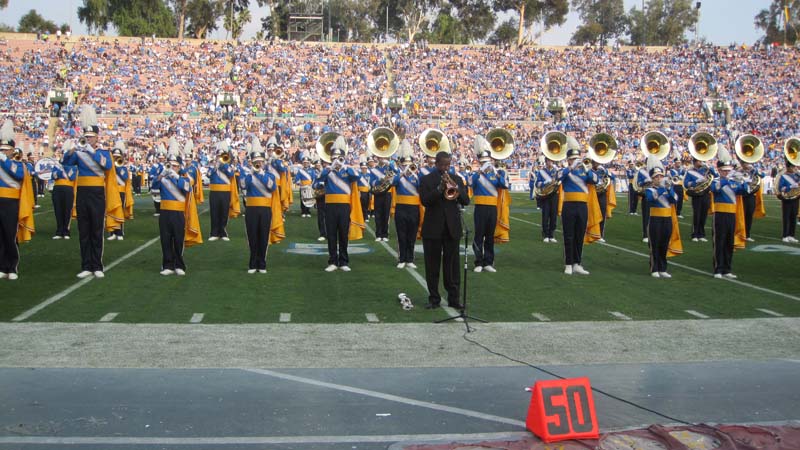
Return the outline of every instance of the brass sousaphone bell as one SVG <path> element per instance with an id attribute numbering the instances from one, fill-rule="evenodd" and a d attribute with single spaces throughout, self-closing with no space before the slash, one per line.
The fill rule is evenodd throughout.
<path id="1" fill-rule="evenodd" d="M 695 132 L 690 138 L 688 145 L 688 149 L 691 156 L 695 159 L 701 161 L 708 161 L 712 159 L 717 155 L 718 149 L 717 139 L 707 132 Z"/>
<path id="2" fill-rule="evenodd" d="M 670 152 L 671 146 L 666 135 L 658 131 L 650 131 L 640 138 L 640 148 L 646 159 L 651 156 L 653 156 L 659 160 L 662 160 L 668 156 Z"/>
<path id="3" fill-rule="evenodd" d="M 606 164 L 612 161 L 616 155 L 618 144 L 615 138 L 609 134 L 605 133 L 598 133 L 593 135 L 589 142 L 588 155 L 590 159 L 600 164 Z"/>
<path id="4" fill-rule="evenodd" d="M 495 160 L 503 160 L 511 156 L 514 151 L 514 139 L 512 134 L 508 130 L 501 128 L 493 128 L 486 134 L 485 138 L 490 147 L 491 158 Z"/>
<path id="5" fill-rule="evenodd" d="M 422 132 L 419 138 L 419 144 L 424 154 L 430 157 L 434 157 L 440 152 L 451 153 L 451 149 L 449 139 L 441 130 L 430 128 Z"/>
<path id="6" fill-rule="evenodd" d="M 329 164 L 331 163 L 331 155 L 334 143 L 341 134 L 336 132 L 326 132 L 321 135 L 317 140 L 315 145 L 315 149 L 319 159 Z"/>
<path id="7" fill-rule="evenodd" d="M 791 137 L 785 142 L 784 149 L 784 155 L 787 160 L 792 164 L 796 166 L 800 166 L 800 137 Z"/>
<path id="8" fill-rule="evenodd" d="M 546 158 L 555 161 L 562 161 L 567 158 L 568 142 L 568 138 L 566 134 L 558 131 L 550 131 L 543 135 L 540 140 L 540 150 Z"/>
<path id="9" fill-rule="evenodd" d="M 396 133 L 392 129 L 384 127 L 379 127 L 372 130 L 367 137 L 367 148 L 369 152 L 378 157 L 384 158 L 388 158 L 398 151 L 400 140 Z"/>

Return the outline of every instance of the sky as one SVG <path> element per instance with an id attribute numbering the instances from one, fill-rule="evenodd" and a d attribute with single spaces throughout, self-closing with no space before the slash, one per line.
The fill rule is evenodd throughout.
<path id="1" fill-rule="evenodd" d="M 762 9 L 767 8 L 771 2 L 770 0 L 701 0 L 700 18 L 698 30 L 698 35 L 713 44 L 726 45 L 733 43 L 753 44 L 761 35 L 760 30 L 756 30 L 753 24 L 755 15 Z M 77 8 L 83 4 L 83 0 L 9 0 L 9 6 L 0 13 L 0 22 L 10 25 L 16 26 L 20 18 L 31 9 L 35 9 L 47 19 L 59 24 L 66 23 L 70 24 L 75 34 L 86 34 L 87 30 L 77 17 Z M 576 14 L 570 14 L 567 21 L 563 26 L 551 29 L 540 38 L 539 43 L 543 45 L 566 45 L 580 22 Z M 244 38 L 250 40 L 260 28 L 260 19 L 268 14 L 266 7 L 258 8 L 253 0 L 251 10 L 253 20 L 245 27 Z M 641 9 L 643 0 L 624 0 L 626 11 L 635 6 Z M 209 37 L 219 39 L 225 39 L 225 29 L 219 29 Z"/>

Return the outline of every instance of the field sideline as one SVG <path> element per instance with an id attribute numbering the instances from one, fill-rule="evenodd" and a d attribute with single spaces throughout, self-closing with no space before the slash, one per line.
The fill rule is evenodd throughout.
<path id="1" fill-rule="evenodd" d="M 417 253 L 418 272 L 395 269 L 393 224 L 389 244 L 376 243 L 368 231 L 363 241 L 351 242 L 351 273 L 323 273 L 327 258 L 324 243 L 317 242 L 316 218 L 302 219 L 296 203 L 287 217 L 287 240 L 269 249 L 267 275 L 247 275 L 247 255 L 243 218 L 232 220 L 228 226 L 231 242 L 214 242 L 186 250 L 187 277 L 163 277 L 158 274 L 161 256 L 150 197 L 137 197 L 136 219 L 126 224 L 126 240 L 106 243 L 104 259 L 107 269 L 106 279 L 82 281 L 74 277 L 79 270 L 77 228 L 73 223 L 73 240 L 52 241 L 54 227 L 49 195 L 36 212 L 37 233 L 32 242 L 21 247 L 20 280 L 1 283 L 0 321 L 65 322 L 96 322 L 102 319 L 128 323 L 189 323 L 192 318 L 203 323 L 306 323 L 427 322 L 447 316 L 447 311 L 425 311 L 424 266 L 421 253 Z M 587 277 L 562 275 L 562 245 L 541 243 L 538 212 L 526 194 L 513 194 L 511 243 L 497 246 L 496 273 L 469 274 L 469 303 L 473 315 L 497 322 L 620 320 L 620 316 L 638 320 L 769 318 L 778 315 L 800 317 L 800 293 L 793 264 L 800 247 L 780 243 L 779 202 L 772 197 L 766 198 L 768 217 L 755 222 L 753 234 L 756 241 L 734 255 L 733 269 L 741 277 L 735 282 L 711 279 L 711 243 L 694 243 L 688 240 L 692 209 L 686 204 L 681 225 L 685 254 L 670 261 L 671 280 L 653 279 L 649 275 L 646 243 L 641 243 L 641 217 L 627 215 L 626 197 L 619 194 L 617 213 L 606 225 L 607 245 L 595 244 L 584 248 L 584 266 L 593 273 Z M 397 293 L 406 292 L 418 307 L 403 312 L 397 301 Z M 201 215 L 201 224 L 207 237 L 209 222 L 207 213 Z M 56 301 L 39 310 L 32 309 L 49 299 Z M 710 219 L 706 235 L 712 235 Z"/>

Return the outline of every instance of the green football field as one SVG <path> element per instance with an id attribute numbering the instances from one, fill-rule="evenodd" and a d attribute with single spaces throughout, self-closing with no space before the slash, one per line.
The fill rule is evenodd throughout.
<path id="1" fill-rule="evenodd" d="M 229 221 L 230 242 L 208 242 L 185 251 L 188 276 L 159 276 L 161 256 L 156 219 L 149 196 L 136 197 L 136 219 L 126 224 L 126 240 L 106 242 L 104 254 L 106 278 L 80 281 L 74 276 L 80 271 L 77 225 L 73 223 L 72 240 L 51 240 L 55 226 L 49 194 L 36 211 L 36 235 L 32 242 L 21 246 L 20 280 L 0 282 L 0 321 L 96 322 L 114 312 L 113 322 L 146 323 L 189 323 L 193 316 L 204 323 L 258 323 L 288 321 L 295 323 L 368 323 L 368 315 L 381 322 L 427 322 L 447 317 L 448 311 L 423 309 L 426 297 L 421 241 L 418 245 L 417 270 L 395 268 L 395 237 L 387 243 L 374 243 L 372 222 L 363 240 L 350 243 L 351 272 L 326 273 L 327 253 L 325 242 L 317 242 L 316 218 L 300 218 L 297 202 L 287 216 L 287 239 L 269 249 L 267 274 L 246 274 L 248 256 L 243 217 Z M 628 216 L 625 195 L 618 196 L 620 206 L 606 227 L 606 244 L 593 244 L 584 248 L 584 265 L 591 276 L 563 275 L 562 245 L 542 243 L 539 212 L 525 194 L 513 194 L 511 243 L 497 246 L 496 273 L 473 273 L 470 259 L 468 299 L 471 314 L 494 322 L 620 320 L 618 313 L 635 320 L 694 319 L 691 310 L 710 318 L 744 318 L 800 315 L 800 293 L 796 273 L 800 246 L 780 242 L 780 204 L 772 197 L 766 199 L 768 217 L 756 221 L 753 232 L 756 241 L 734 255 L 733 268 L 739 279 L 735 281 L 712 279 L 712 243 L 693 243 L 689 238 L 692 208 L 686 204 L 681 225 L 685 255 L 670 259 L 671 280 L 650 278 L 646 244 L 641 242 L 641 216 Z M 404 291 L 416 305 L 411 311 L 402 310 L 396 298 Z M 206 204 L 200 206 L 202 231 L 207 238 L 209 219 Z M 711 237 L 711 218 L 706 231 Z"/>

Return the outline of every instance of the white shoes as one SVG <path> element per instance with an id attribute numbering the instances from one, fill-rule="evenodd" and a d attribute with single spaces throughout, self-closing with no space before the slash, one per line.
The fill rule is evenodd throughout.
<path id="1" fill-rule="evenodd" d="M 93 273 L 90 271 L 85 271 L 87 270 L 83 271 L 78 274 L 77 275 L 78 278 L 83 279 L 88 277 L 92 275 Z"/>
<path id="2" fill-rule="evenodd" d="M 717 279 L 722 279 L 723 277 L 723 275 L 718 273 L 716 274 L 714 274 L 714 278 Z"/>
<path id="3" fill-rule="evenodd" d="M 224 241 L 230 241 L 230 238 L 226 236 L 223 236 L 221 239 Z"/>
<path id="4" fill-rule="evenodd" d="M 267 272 L 267 270 L 265 269 L 259 269 L 258 272 L 262 274 L 266 274 Z"/>
<path id="5" fill-rule="evenodd" d="M 169 269 L 165 269 L 161 271 L 160 274 L 164 276 L 168 276 L 173 274 L 176 272 L 174 271 Z"/>
<path id="6" fill-rule="evenodd" d="M 702 237 L 698 239 L 702 242 L 708 242 L 708 239 L 704 238 L 706 237 Z"/>
<path id="7" fill-rule="evenodd" d="M 568 275 L 572 275 L 573 273 L 573 267 L 570 265 L 566 265 L 565 268 L 564 273 Z"/>
<path id="8" fill-rule="evenodd" d="M 399 262 L 396 267 L 399 269 L 404 269 L 406 267 L 406 263 L 404 262 Z"/>
<path id="9" fill-rule="evenodd" d="M 649 238 L 646 237 L 642 239 L 642 242 L 645 243 L 649 243 Z"/>
<path id="10" fill-rule="evenodd" d="M 68 236 L 64 236 L 63 239 L 68 240 L 70 239 L 70 236 L 66 235 Z"/>
<path id="11" fill-rule="evenodd" d="M 317 240 L 321 242 L 321 241 L 325 241 L 327 239 L 323 236 L 320 236 Z"/>
<path id="12" fill-rule="evenodd" d="M 652 272 L 651 275 L 654 278 L 660 278 L 660 276 L 659 272 Z"/>
<path id="13" fill-rule="evenodd" d="M 110 235 L 107 239 L 108 241 L 112 241 L 117 239 L 117 236 L 115 235 Z"/>
<path id="14" fill-rule="evenodd" d="M 177 268 L 176 267 L 175 272 L 178 276 L 185 276 L 186 274 L 186 273 L 183 269 Z"/>
<path id="15" fill-rule="evenodd" d="M 7 278 L 8 274 L 3 272 L 0 272 L 0 279 L 4 279 Z"/>
<path id="16" fill-rule="evenodd" d="M 405 264 L 409 268 L 413 269 L 417 269 L 417 267 L 415 263 L 411 262 Z"/>
<path id="17" fill-rule="evenodd" d="M 750 237 L 748 237 L 747 236 L 746 241 L 751 242 L 755 242 L 755 240 Z"/>
<path id="18" fill-rule="evenodd" d="M 599 243 L 606 243 L 605 239 L 603 238 L 601 238 L 596 241 Z"/>
<path id="19" fill-rule="evenodd" d="M 696 238 L 692 238 L 692 242 L 699 242 L 699 239 L 695 237 Z"/>
<path id="20" fill-rule="evenodd" d="M 57 236 L 53 236 L 52 239 L 54 240 L 58 240 L 62 239 L 62 236 L 61 236 L 55 235 Z"/>
<path id="21" fill-rule="evenodd" d="M 660 277 L 663 278 L 670 278 L 672 277 L 669 273 L 665 272 L 660 272 Z"/>
<path id="22" fill-rule="evenodd" d="M 497 271 L 493 266 L 489 265 L 488 266 L 484 266 L 483 269 L 484 271 L 492 273 L 496 273 Z"/>
<path id="23" fill-rule="evenodd" d="M 14 273 L 8 273 L 7 276 L 8 280 L 13 281 L 18 279 L 18 274 Z"/>
<path id="24" fill-rule="evenodd" d="M 553 243 L 557 243 L 558 241 L 554 238 L 550 238 L 550 242 Z"/>
<path id="25" fill-rule="evenodd" d="M 155 217 L 159 217 L 160 215 L 160 213 L 154 213 L 153 216 Z"/>
<path id="26" fill-rule="evenodd" d="M 249 274 L 255 274 L 257 271 L 257 269 L 250 269 L 246 272 Z"/>
<path id="27" fill-rule="evenodd" d="M 210 236 L 208 240 L 209 242 L 213 241 L 217 241 L 219 238 L 215 236 Z"/>
<path id="28" fill-rule="evenodd" d="M 723 274 L 724 277 L 730 279 L 736 279 L 739 277 L 732 273 L 726 273 L 728 274 Z"/>
<path id="29" fill-rule="evenodd" d="M 685 218 L 684 217 L 683 215 L 678 215 L 677 217 L 681 219 Z"/>
<path id="30" fill-rule="evenodd" d="M 104 276 L 105 276 L 103 271 L 96 271 L 92 274 L 97 278 L 104 278 Z"/>
<path id="31" fill-rule="evenodd" d="M 547 237 L 543 239 L 544 244 L 545 243 L 549 243 L 550 242 L 550 238 L 547 238 Z"/>
<path id="32" fill-rule="evenodd" d="M 351 270 L 351 268 L 349 266 L 345 265 L 346 266 L 341 266 L 339 269 L 345 272 L 350 272 Z"/>
<path id="33" fill-rule="evenodd" d="M 383 242 L 388 242 L 389 240 L 389 238 L 388 237 L 384 237 L 383 239 L 382 237 Z"/>
<path id="34" fill-rule="evenodd" d="M 375 241 L 377 242 L 381 242 L 382 240 L 382 238 L 380 237 L 376 237 Z"/>
<path id="35" fill-rule="evenodd" d="M 482 266 L 477 266 L 474 268 L 474 272 L 478 273 L 482 272 L 483 268 Z"/>
<path id="36" fill-rule="evenodd" d="M 327 272 L 332 272 L 337 270 L 338 268 L 336 265 L 332 264 L 328 266 L 324 269 Z"/>
<path id="37" fill-rule="evenodd" d="M 124 236 L 117 236 L 117 240 L 121 241 L 124 240 Z"/>
<path id="38" fill-rule="evenodd" d="M 573 273 L 584 275 L 588 275 L 591 273 L 587 271 L 579 264 L 573 264 L 573 265 L 572 269 Z"/>
<path id="39" fill-rule="evenodd" d="M 791 236 L 787 236 L 782 239 L 782 242 L 789 243 L 797 243 L 798 241 L 798 240 Z"/>
<path id="40" fill-rule="evenodd" d="M 782 242 L 787 243 L 791 243 L 791 240 L 790 242 L 789 237 L 783 237 L 781 240 Z"/>

